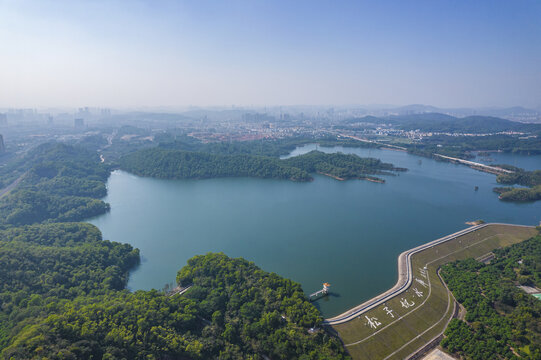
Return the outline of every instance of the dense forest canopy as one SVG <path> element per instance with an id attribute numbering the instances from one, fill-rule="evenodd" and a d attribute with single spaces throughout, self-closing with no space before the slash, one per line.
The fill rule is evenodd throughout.
<path id="1" fill-rule="evenodd" d="M 174 179 L 199 179 L 221 177 L 252 177 L 282 179 L 288 179 L 296 181 L 307 181 L 311 180 L 309 173 L 283 164 L 278 159 L 267 157 L 241 154 L 233 155 L 220 155 L 216 154 L 175 150 L 167 150 L 155 148 L 142 150 L 126 156 L 120 160 L 120 168 L 138 175 Z"/>
<path id="2" fill-rule="evenodd" d="M 370 174 L 385 174 L 389 175 L 391 171 L 407 171 L 403 168 L 396 168 L 393 164 L 381 162 L 379 159 L 371 158 L 362 158 L 356 155 L 352 154 L 333 153 L 329 154 L 317 151 L 313 151 L 303 155 L 293 157 L 283 160 L 287 165 L 299 168 L 311 173 L 328 174 L 343 179 L 365 179 L 363 178 L 378 179 L 374 176 L 366 176 Z"/>
<path id="3" fill-rule="evenodd" d="M 125 290 L 129 272 L 140 263 L 139 251 L 131 246 L 103 240 L 100 231 L 91 224 L 70 222 L 103 213 L 109 206 L 97 198 L 106 195 L 105 182 L 111 169 L 100 162 L 96 154 L 77 146 L 52 143 L 43 145 L 10 165 L 22 179 L 17 187 L 8 194 L 0 198 L 0 359 L 170 359 L 246 358 L 255 359 L 341 359 L 347 357 L 339 341 L 319 328 L 322 319 L 317 309 L 307 301 L 299 284 L 265 272 L 243 259 L 231 259 L 222 254 L 210 254 L 194 258 L 179 273 L 179 281 L 194 283 L 185 295 L 171 295 L 153 290 L 131 293 Z M 246 168 L 257 167 L 258 161 L 273 163 L 276 167 L 271 170 L 310 176 L 301 170 L 284 165 L 277 159 L 254 155 L 235 155 L 232 159 L 247 162 Z M 218 155 L 204 154 L 211 158 Z"/>
<path id="4" fill-rule="evenodd" d="M 15 336 L 40 317 L 56 312 L 67 301 L 124 289 L 129 272 L 139 261 L 139 252 L 131 246 L 102 240 L 100 231 L 94 225 L 83 223 L 54 223 L 20 227 L 4 226 L 0 232 L 0 351 Z"/>
<path id="5" fill-rule="evenodd" d="M 307 301 L 299 284 L 265 272 L 246 260 L 229 258 L 221 253 L 194 257 L 178 274 L 178 280 L 184 284 L 194 284 L 184 295 L 171 295 L 156 291 L 139 291 L 132 293 L 122 290 L 126 282 L 128 270 L 138 263 L 138 252 L 129 246 L 101 240 L 101 233 L 90 224 L 71 223 L 39 225 L 5 229 L 0 234 L 0 277 L 2 284 L 0 291 L 0 357 L 12 359 L 107 359 L 111 358 L 152 359 L 177 358 L 206 359 L 210 358 L 231 359 L 245 358 L 262 359 L 266 356 L 275 359 L 339 359 L 347 357 L 339 341 L 318 328 L 308 332 L 309 327 L 320 327 L 322 319 L 317 309 Z"/>
<path id="6" fill-rule="evenodd" d="M 481 150 L 510 152 L 520 154 L 530 155 L 541 154 L 541 142 L 539 138 L 521 139 L 515 136 L 505 135 L 479 136 L 456 136 L 436 135 L 438 136 L 425 137 L 422 141 L 404 145 L 410 153 L 422 156 L 431 157 L 434 153 L 465 159 L 474 159 L 476 155 L 471 152 Z"/>
<path id="7" fill-rule="evenodd" d="M 5 168 L 15 171 L 21 179 L 19 185 L 10 193 L 0 198 L 0 224 L 26 225 L 39 222 L 64 221 L 77 221 L 101 214 L 109 210 L 109 205 L 99 199 L 106 195 L 106 189 L 105 185 L 111 169 L 106 165 L 102 164 L 97 154 L 81 147 L 59 143 L 45 143 L 28 152 L 23 159 L 17 159 Z M 0 175 L 7 179 L 13 180 L 13 176 L 9 176 L 3 167 Z"/>
<path id="8" fill-rule="evenodd" d="M 342 137 L 331 136 L 320 138 L 291 138 L 279 140 L 261 140 L 241 142 L 202 143 L 196 139 L 186 136 L 173 136 L 166 133 L 161 136 L 159 148 L 208 153 L 219 155 L 258 155 L 276 157 L 289 153 L 297 146 L 315 142 L 322 146 L 371 147 L 383 147 L 385 143 L 363 142 Z M 466 159 L 470 159 L 476 157 L 472 152 L 480 150 L 494 150 L 527 154 L 541 154 L 541 143 L 537 137 L 524 138 L 505 134 L 495 134 L 483 136 L 454 136 L 437 134 L 422 139 L 422 141 L 409 143 L 396 143 L 412 154 L 443 160 L 433 155 L 437 154 Z M 343 123 L 379 123 L 407 124 L 413 128 L 420 123 L 421 131 L 433 121 L 452 124 L 452 128 L 447 131 L 481 132 L 510 130 L 539 131 L 541 126 L 525 125 L 502 119 L 476 116 L 459 119 L 448 115 L 432 113 L 386 118 L 369 117 L 348 119 Z M 289 165 L 311 173 L 321 173 L 342 179 L 361 178 L 379 181 L 380 179 L 368 175 L 380 173 L 386 169 L 370 169 L 359 163 L 342 166 L 334 166 L 331 162 L 307 154 L 284 161 Z M 500 175 L 497 180 L 503 184 L 517 184 L 531 187 L 531 189 L 499 187 L 494 189 L 503 201 L 535 201 L 541 199 L 541 189 L 535 172 L 529 172 L 507 165 L 497 165 L 515 171 L 513 175 Z M 287 178 L 287 172 L 271 174 L 267 172 L 263 177 Z M 245 173 L 255 175 L 243 175 L 261 177 L 262 174 L 253 169 Z M 298 181 L 305 181 L 312 177 L 303 176 L 295 178 Z M 337 156 L 335 160 L 343 164 L 345 162 Z M 218 176 L 230 176 L 225 171 Z M 257 166 L 267 166 L 262 163 Z M 318 162 L 316 167 L 314 161 Z"/>
<path id="9" fill-rule="evenodd" d="M 35 225 L 17 228 L 10 228 L 0 231 L 0 266 L 3 270 L 0 274 L 0 292 L 8 292 L 14 289 L 34 294 L 53 295 L 68 298 L 78 294 L 86 294 L 94 289 L 103 287 L 120 290 L 124 288 L 127 280 L 127 271 L 139 263 L 139 252 L 129 245 L 103 241 L 98 229 L 88 223 L 55 223 L 57 224 Z"/>
<path id="10" fill-rule="evenodd" d="M 516 185 L 526 186 L 530 188 L 499 187 L 494 188 L 494 192 L 500 194 L 499 198 L 504 201 L 513 201 L 524 202 L 541 200 L 541 170 L 528 171 L 515 167 L 507 165 L 499 165 L 500 167 L 508 169 L 515 172 L 507 174 L 499 174 L 496 182 L 508 185 Z"/>
<path id="11" fill-rule="evenodd" d="M 316 308 L 307 301 L 299 284 L 264 271 L 246 260 L 229 258 L 223 254 L 209 254 L 192 258 L 177 274 L 178 284 L 191 287 L 185 294 L 171 296 L 159 291 L 138 291 L 132 294 L 125 289 L 129 272 L 140 262 L 139 251 L 128 245 L 103 240 L 100 231 L 91 224 L 73 222 L 106 212 L 109 205 L 100 200 L 106 193 L 105 183 L 112 167 L 102 163 L 96 153 L 83 147 L 56 143 L 46 143 L 0 169 L 0 182 L 5 186 L 20 177 L 20 184 L 7 195 L 0 197 L 0 357 L 8 359 L 80 359 L 113 358 L 148 359 L 180 358 L 201 359 L 213 358 L 228 359 L 339 359 L 347 357 L 339 341 L 321 329 L 322 318 Z M 489 266 L 470 260 L 447 265 L 442 273 L 456 297 L 468 310 L 465 322 L 453 319 L 442 344 L 449 350 L 471 359 L 512 358 L 518 355 L 540 358 L 540 302 L 517 289 L 515 284 L 540 285 L 541 240 L 539 236 L 522 244 L 496 251 L 497 258 Z M 382 181 L 375 176 L 405 170 L 375 159 L 337 153 L 328 154 L 317 151 L 286 159 L 278 158 L 298 145 L 314 139 L 205 144 L 186 137 L 164 138 L 160 146 L 137 151 L 120 159 L 120 167 L 139 175 L 167 178 L 201 178 L 239 176 L 310 181 L 314 172 L 342 179 L 366 179 Z M 513 169 L 515 174 L 498 177 L 498 182 L 509 185 L 518 184 L 532 189 L 503 190 L 500 196 L 525 191 L 539 191 L 539 173 Z M 365 143 L 328 138 L 318 142 L 322 145 L 340 145 L 379 146 Z"/>
<path id="12" fill-rule="evenodd" d="M 369 116 L 345 119 L 338 125 L 333 127 L 339 131 L 346 130 L 355 131 L 374 128 L 382 126 L 390 130 L 417 131 L 424 133 L 422 137 L 414 141 L 403 141 L 403 135 L 393 137 L 392 133 L 385 137 L 378 137 L 372 136 L 371 139 L 382 142 L 387 141 L 392 144 L 406 148 L 408 152 L 418 155 L 430 157 L 435 153 L 465 159 L 474 158 L 473 151 L 480 151 L 493 150 L 531 155 L 541 154 L 541 124 L 533 124 L 521 123 L 500 118 L 487 116 L 470 116 L 461 118 L 439 113 L 424 113 L 418 114 L 390 116 L 382 117 Z M 371 137 L 369 133 L 363 137 Z"/>
<path id="13" fill-rule="evenodd" d="M 391 124 L 398 128 L 406 130 L 418 130 L 431 132 L 466 133 L 493 133 L 509 131 L 524 132 L 541 132 L 541 124 L 526 124 L 496 117 L 475 115 L 460 118 L 445 114 L 432 112 L 427 113 L 381 117 L 370 116 L 353 119 L 348 119 L 347 122 L 363 122 L 379 124 Z"/>
<path id="14" fill-rule="evenodd" d="M 481 360 L 488 359 L 516 359 L 520 358 L 541 359 L 541 301 L 517 288 L 518 284 L 541 287 L 541 234 L 522 243 L 494 251 L 496 257 L 488 266 L 472 259 L 455 262 L 444 266 L 442 270 L 443 277 L 455 297 L 467 310 L 465 321 L 453 319 L 445 332 L 446 336 L 441 344 L 450 351 L 467 359 Z"/>
<path id="15" fill-rule="evenodd" d="M 531 187 L 541 185 L 541 170 L 530 171 L 526 171 L 520 168 L 514 167 L 507 165 L 499 165 L 500 167 L 508 169 L 514 171 L 513 173 L 505 174 L 498 175 L 497 182 L 508 185 L 519 184 L 517 185 L 527 186 Z"/>
<path id="16" fill-rule="evenodd" d="M 242 154 L 228 155 L 155 148 L 142 150 L 124 157 L 120 161 L 121 168 L 138 175 L 174 179 L 193 178 L 198 179 L 220 177 L 250 177 L 284 179 L 296 181 L 309 181 L 313 179 L 310 174 L 315 172 L 343 179 L 359 179 L 368 178 L 368 174 L 389 174 L 389 171 L 401 171 L 405 170 L 372 158 L 362 158 L 355 155 L 349 155 L 338 153 L 328 154 L 317 151 L 287 159 L 279 159 L 265 156 Z"/>
<path id="17" fill-rule="evenodd" d="M 503 201 L 524 202 L 528 202 L 541 200 L 541 185 L 530 188 L 525 188 L 503 187 L 496 187 L 492 190 L 499 194 L 499 199 Z"/>
<path id="18" fill-rule="evenodd" d="M 167 133 L 159 135 L 156 139 L 159 143 L 158 147 L 165 149 L 169 149 L 228 155 L 236 155 L 240 154 L 249 155 L 256 155 L 272 157 L 279 157 L 288 154 L 299 146 L 316 143 L 321 146 L 367 147 L 371 148 L 381 146 L 377 144 L 362 142 L 355 140 L 333 136 L 315 137 L 295 137 L 280 139 L 270 139 L 247 141 L 219 142 L 214 142 L 204 143 L 192 137 L 181 135 L 174 135 Z"/>

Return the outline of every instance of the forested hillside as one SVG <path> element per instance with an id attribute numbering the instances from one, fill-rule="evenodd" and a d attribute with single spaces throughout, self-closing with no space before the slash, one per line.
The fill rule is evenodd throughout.
<path id="1" fill-rule="evenodd" d="M 530 188 L 497 187 L 493 191 L 500 194 L 500 199 L 504 201 L 513 201 L 524 202 L 541 200 L 541 170 L 531 171 L 526 171 L 522 169 L 507 165 L 499 165 L 500 167 L 515 171 L 512 173 L 498 175 L 497 182 L 508 185 L 512 185 L 516 184 L 529 187 Z"/>
<path id="2" fill-rule="evenodd" d="M 396 168 L 391 164 L 383 163 L 379 159 L 361 158 L 356 155 L 347 155 L 339 153 L 330 154 L 314 151 L 306 154 L 283 160 L 275 158 L 256 155 L 239 154 L 227 155 L 154 148 L 142 150 L 124 157 L 120 161 L 120 168 L 138 175 L 172 179 L 197 179 L 221 177 L 253 177 L 262 178 L 285 179 L 296 181 L 312 181 L 311 173 L 319 173 L 342 179 L 362 179 L 369 178 L 381 181 L 381 180 L 367 175 L 376 174 L 387 174 L 391 171 L 402 171 L 406 169 Z"/>
<path id="3" fill-rule="evenodd" d="M 32 324 L 39 318 L 59 311 L 68 299 L 72 300 L 123 289 L 127 281 L 128 271 L 139 263 L 139 252 L 131 246 L 102 240 L 100 231 L 94 226 L 86 223 L 57 223 L 53 224 L 32 225 L 23 227 L 4 227 L 0 232 L 0 349 L 4 347 L 11 339 L 25 329 L 27 325 Z"/>
<path id="4" fill-rule="evenodd" d="M 0 359 L 237 359 L 241 358 L 260 359 L 341 359 L 347 357 L 339 341 L 320 329 L 322 319 L 317 309 L 306 300 L 299 284 L 265 272 L 243 259 L 231 259 L 222 254 L 210 254 L 192 259 L 179 273 L 178 281 L 194 284 L 185 294 L 169 296 L 156 290 L 131 293 L 125 289 L 129 272 L 140 263 L 139 251 L 131 246 L 103 240 L 100 231 L 92 224 L 68 222 L 99 214 L 108 209 L 108 205 L 97 199 L 106 194 L 105 182 L 109 174 L 109 168 L 99 162 L 97 155 L 82 148 L 61 144 L 52 143 L 42 145 L 10 165 L 22 179 L 18 186 L 0 200 Z M 284 166 L 276 159 L 251 155 L 247 167 L 256 166 L 252 161 L 272 161 L 292 174 L 301 170 Z M 4 171 L 5 178 L 14 179 Z"/>
<path id="5" fill-rule="evenodd" d="M 370 179 L 384 182 L 383 180 L 369 175 L 374 174 L 392 174 L 393 171 L 405 171 L 408 169 L 402 168 L 396 168 L 393 164 L 381 162 L 379 159 L 371 158 L 362 158 L 356 155 L 352 154 L 333 153 L 329 154 L 317 151 L 313 151 L 303 155 L 292 157 L 282 161 L 289 166 L 298 168 L 310 173 L 318 173 L 328 175 L 342 179 Z"/>
<path id="6" fill-rule="evenodd" d="M 194 284 L 186 294 L 169 296 L 158 291 L 140 291 L 133 293 L 121 290 L 125 285 L 127 270 L 138 262 L 138 252 L 129 246 L 103 241 L 97 229 L 88 224 L 51 224 L 5 229 L 1 234 L 0 278 L 3 282 L 0 297 L 2 312 L 0 316 L 0 357 L 7 359 L 107 359 L 111 358 L 148 359 L 184 358 L 189 359 L 236 359 L 243 358 L 262 359 L 266 356 L 275 359 L 341 359 L 346 357 L 340 342 L 319 329 L 322 319 L 317 309 L 306 300 L 299 284 L 265 272 L 243 259 L 231 259 L 222 254 L 210 254 L 193 258 L 178 274 L 178 280 L 184 284 Z M 314 326 L 316 330 L 308 333 L 308 328 Z"/>
<path id="7" fill-rule="evenodd" d="M 267 157 L 240 154 L 236 155 L 221 155 L 215 154 L 153 148 L 142 150 L 126 156 L 120 160 L 120 168 L 138 175 L 172 179 L 198 179 L 222 177 L 254 177 L 263 178 L 286 179 L 297 181 L 308 181 L 312 179 L 307 172 L 282 164 L 278 159 Z"/>
<path id="8" fill-rule="evenodd" d="M 168 133 L 166 133 L 156 137 L 160 148 L 216 154 L 227 155 L 241 154 L 248 155 L 258 155 L 278 158 L 283 155 L 287 155 L 297 147 L 300 146 L 317 143 L 321 146 L 367 147 L 371 148 L 381 146 L 377 144 L 364 142 L 345 138 L 338 138 L 335 136 L 330 136 L 313 138 L 307 137 L 295 137 L 280 139 L 270 139 L 247 141 L 219 142 L 203 143 L 192 137 L 182 135 L 174 136 Z"/>
<path id="9" fill-rule="evenodd" d="M 417 129 L 424 131 L 458 133 L 494 133 L 508 131 L 541 131 L 541 125 L 537 124 L 525 124 L 495 117 L 485 116 L 470 116 L 459 118 L 447 115 L 435 113 L 429 113 L 427 114 L 405 115 L 391 118 L 398 127 L 408 130 L 413 130 Z"/>
<path id="10" fill-rule="evenodd" d="M 371 116 L 356 119 L 357 122 L 368 122 L 378 124 L 389 123 L 398 128 L 406 130 L 417 130 L 435 132 L 464 133 L 493 133 L 509 131 L 537 132 L 541 131 L 541 125 L 537 124 L 529 124 L 521 123 L 497 117 L 476 115 L 463 117 L 455 117 L 450 115 L 434 112 L 425 113 L 406 115 L 399 115 L 383 117 L 375 117 Z M 351 120 L 346 121 L 351 122 Z"/>
<path id="11" fill-rule="evenodd" d="M 455 297 L 467 310 L 465 321 L 455 319 L 451 321 L 441 344 L 450 351 L 467 359 L 516 359 L 520 358 L 541 359 L 541 301 L 517 288 L 516 285 L 527 285 L 541 287 L 541 234 L 529 240 L 506 248 L 494 250 L 496 257 L 490 264 L 485 265 L 472 259 L 460 261 L 446 265 L 442 269 L 442 275 Z"/>
<path id="12" fill-rule="evenodd" d="M 515 167 L 507 165 L 499 165 L 500 167 L 508 169 L 514 171 L 513 173 L 505 174 L 499 174 L 496 182 L 509 185 L 517 184 L 519 185 L 532 187 L 534 186 L 541 185 L 541 170 L 530 171 L 526 171 L 522 169 Z"/>
<path id="13" fill-rule="evenodd" d="M 418 130 L 422 133 L 432 133 L 428 136 L 424 135 L 419 141 L 401 141 L 400 137 L 390 136 L 387 140 L 392 144 L 404 147 L 409 152 L 417 155 L 431 157 L 435 153 L 464 159 L 473 158 L 472 151 L 480 151 L 493 150 L 517 153 L 528 155 L 541 154 L 541 125 L 521 123 L 500 118 L 487 116 L 471 116 L 460 118 L 438 113 L 425 113 L 419 114 L 382 117 L 369 116 L 344 120 L 336 129 L 356 130 L 361 129 L 369 124 L 375 127 L 385 124 L 391 128 L 406 131 L 414 131 Z M 362 127 L 357 126 L 362 123 Z"/>
<path id="14" fill-rule="evenodd" d="M 5 179 L 14 180 L 12 175 L 8 171 L 14 172 L 22 180 L 14 190 L 0 198 L 0 224 L 24 225 L 38 222 L 63 221 L 77 221 L 101 214 L 109 210 L 109 205 L 98 199 L 106 195 L 105 183 L 109 175 L 110 169 L 100 162 L 98 155 L 83 148 L 61 143 L 47 143 L 39 146 L 28 153 L 24 158 L 16 160 L 1 171 L 0 176 Z"/>

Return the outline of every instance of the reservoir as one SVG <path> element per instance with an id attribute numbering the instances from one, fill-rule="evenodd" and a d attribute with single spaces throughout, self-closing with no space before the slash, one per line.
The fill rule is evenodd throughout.
<path id="1" fill-rule="evenodd" d="M 528 155 L 508 153 L 498 152 L 488 152 L 485 156 L 481 156 L 477 154 L 476 158 L 471 160 L 478 162 L 488 165 L 506 164 L 510 165 L 530 171 L 537 170 L 541 170 L 541 155 Z"/>
<path id="2" fill-rule="evenodd" d="M 316 175 L 313 182 L 302 183 L 280 180 L 237 178 L 198 180 L 163 180 L 138 177 L 122 171 L 114 171 L 108 181 L 108 195 L 104 200 L 111 204 L 111 212 L 89 221 L 101 229 L 105 239 L 131 244 L 141 250 L 142 264 L 131 273 L 128 286 L 130 290 L 160 288 L 175 280 L 176 273 L 192 256 L 209 252 L 223 252 L 230 257 L 242 257 L 254 262 L 265 271 L 273 272 L 301 283 L 306 294 L 321 289 L 323 281 L 331 284 L 331 295 L 315 302 L 325 317 L 336 315 L 392 287 L 397 279 L 397 256 L 403 251 L 467 227 L 463 222 L 478 219 L 487 221 L 537 225 L 541 219 L 541 202 L 520 204 L 501 202 L 491 188 L 497 185 L 495 176 L 460 165 L 436 161 L 393 150 L 318 147 L 320 151 L 353 153 L 363 157 L 374 157 L 410 170 L 397 176 L 384 176 L 386 184 L 358 180 L 342 181 Z M 293 150 L 290 157 L 316 149 L 316 145 L 307 145 Z M 531 161 L 525 157 L 519 157 L 513 165 Z M 513 155 L 506 154 L 506 160 L 513 161 Z"/>

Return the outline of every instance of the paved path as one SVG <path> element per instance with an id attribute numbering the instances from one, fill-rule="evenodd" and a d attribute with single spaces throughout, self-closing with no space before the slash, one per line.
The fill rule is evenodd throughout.
<path id="1" fill-rule="evenodd" d="M 504 173 L 507 174 L 511 174 L 515 172 L 510 170 L 509 170 L 498 167 L 486 165 L 481 163 L 474 162 L 458 158 L 451 157 L 439 154 L 435 154 L 433 155 L 444 159 L 453 161 L 461 163 L 467 165 L 471 167 L 478 168 L 485 171 L 498 174 Z"/>
<path id="2" fill-rule="evenodd" d="M 387 148 L 404 151 L 407 151 L 407 148 L 404 147 L 391 144 L 384 143 L 372 140 L 369 140 L 358 137 L 352 135 L 348 135 L 340 133 L 337 133 L 338 135 L 356 140 L 362 142 L 380 145 L 381 146 Z"/>
<path id="3" fill-rule="evenodd" d="M 406 251 L 399 255 L 398 260 L 398 269 L 399 277 L 397 282 L 392 288 L 381 294 L 333 318 L 325 319 L 324 324 L 331 325 L 335 325 L 347 322 L 400 294 L 407 290 L 413 281 L 413 271 L 411 265 L 411 256 L 423 250 L 456 238 L 490 225 L 509 225 L 511 224 L 491 223 L 473 226 L 422 245 Z M 512 225 L 515 226 L 522 226 L 524 225 Z M 523 226 L 526 227 L 532 227 L 530 226 Z"/>
<path id="4" fill-rule="evenodd" d="M 421 360 L 455 360 L 455 358 L 449 355 L 438 349 L 435 349 L 432 351 Z"/>
<path id="5" fill-rule="evenodd" d="M 26 172 L 25 172 L 14 181 L 10 184 L 4 188 L 0 190 L 0 197 L 4 196 L 5 195 L 15 188 L 22 180 L 26 174 Z"/>
<path id="6" fill-rule="evenodd" d="M 491 173 L 496 174 L 502 174 L 500 173 L 511 174 L 515 172 L 513 171 L 494 166 L 490 166 L 485 164 L 475 162 L 462 159 L 434 153 L 433 155 L 444 159 L 456 162 Z M 345 137 L 350 138 L 355 140 L 368 143 L 377 144 L 383 147 L 398 150 L 405 151 L 409 150 L 405 147 L 399 146 L 391 144 L 388 144 L 372 140 L 365 139 L 351 135 L 342 134 L 341 132 L 336 134 Z"/>
<path id="7" fill-rule="evenodd" d="M 194 285 L 190 285 L 186 287 L 177 287 L 171 291 L 168 295 L 168 296 L 181 295 L 191 288 Z"/>

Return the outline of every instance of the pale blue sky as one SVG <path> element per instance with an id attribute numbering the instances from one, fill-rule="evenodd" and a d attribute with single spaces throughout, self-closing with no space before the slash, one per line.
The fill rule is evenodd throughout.
<path id="1" fill-rule="evenodd" d="M 446 107 L 522 105 L 532 107 L 541 106 L 541 1 L 535 1 L 329 1 L 243 1 L 69 0 L 0 0 L 0 107 L 81 106 L 131 107 L 138 106 L 344 104 L 404 104 L 420 103 Z"/>

